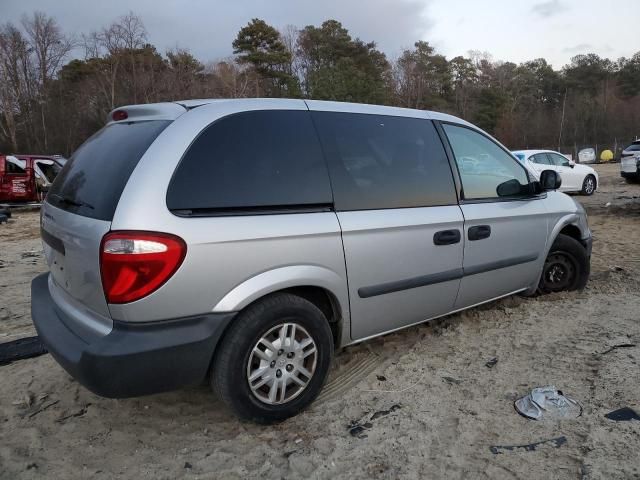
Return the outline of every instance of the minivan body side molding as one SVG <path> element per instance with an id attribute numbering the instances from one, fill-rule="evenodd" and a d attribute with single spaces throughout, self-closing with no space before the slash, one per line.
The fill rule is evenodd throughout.
<path id="1" fill-rule="evenodd" d="M 463 277 L 463 269 L 459 268 L 443 272 L 415 277 L 371 286 L 358 288 L 358 295 L 362 298 L 366 298 L 404 290 L 455 280 L 459 279 Z"/>
<path id="2" fill-rule="evenodd" d="M 536 261 L 539 257 L 537 253 L 531 255 L 515 257 L 499 261 L 479 265 L 468 268 L 460 268 L 434 274 L 426 275 L 375 285 L 358 288 L 358 295 L 362 298 L 366 298 L 434 284 L 460 279 L 465 276 L 469 276 Z"/>
<path id="3" fill-rule="evenodd" d="M 489 263 L 477 265 L 472 267 L 468 267 L 464 269 L 464 275 L 469 276 L 478 274 L 509 267 L 536 261 L 540 255 L 537 254 L 515 257 Z"/>

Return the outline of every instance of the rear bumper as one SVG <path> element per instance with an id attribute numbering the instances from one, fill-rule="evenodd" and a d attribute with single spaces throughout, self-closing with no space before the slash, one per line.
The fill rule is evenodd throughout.
<path id="1" fill-rule="evenodd" d="M 55 306 L 48 289 L 48 272 L 35 278 L 32 282 L 31 312 L 34 325 L 41 340 L 58 363 L 81 384 L 98 395 L 113 398 L 123 398 L 167 391 L 193 384 L 198 384 L 206 377 L 216 345 L 225 328 L 236 313 L 210 314 L 194 317 L 140 324 L 114 322 L 114 328 L 108 335 L 83 339 L 66 326 L 71 323 L 62 311 Z"/>
<path id="2" fill-rule="evenodd" d="M 621 176 L 624 178 L 631 178 L 636 179 L 640 178 L 640 173 L 637 169 L 635 172 L 621 171 Z"/>

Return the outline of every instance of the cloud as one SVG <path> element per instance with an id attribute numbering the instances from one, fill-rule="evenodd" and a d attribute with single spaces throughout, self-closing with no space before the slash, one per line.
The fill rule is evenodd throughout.
<path id="1" fill-rule="evenodd" d="M 567 6 L 559 0 L 550 0 L 538 3 L 537 3 L 532 6 L 531 11 L 535 14 L 539 15 L 540 17 L 547 18 L 554 16 L 567 10 Z"/>
<path id="2" fill-rule="evenodd" d="M 561 52 L 571 54 L 579 53 L 583 53 L 588 51 L 592 51 L 595 47 L 591 44 L 587 43 L 581 43 L 574 46 L 570 47 L 563 48 Z"/>
<path id="3" fill-rule="evenodd" d="M 562 51 L 564 53 L 574 55 L 574 54 L 595 53 L 602 55 L 610 54 L 614 50 L 610 45 L 606 44 L 596 46 L 589 43 L 581 43 L 574 46 L 563 48 Z"/>
<path id="4" fill-rule="evenodd" d="M 49 0 L 1 0 L 3 21 L 19 21 L 21 14 L 41 10 L 56 18 L 66 32 L 86 32 L 101 28 L 118 17 L 132 10 L 141 17 L 149 33 L 149 41 L 155 44 L 161 52 L 176 45 L 188 48 L 202 61 L 218 59 L 232 54 L 231 44 L 238 31 L 253 18 L 261 18 L 278 29 L 290 24 L 302 28 L 307 25 L 319 25 L 328 18 L 340 21 L 353 37 L 358 37 L 365 41 L 376 41 L 380 49 L 393 57 L 402 47 L 409 46 L 429 33 L 433 25 L 427 10 L 434 0 L 330 0 L 316 1 L 282 0 L 268 2 L 261 0 L 245 0 L 233 2 L 209 0 L 191 0 L 187 2 L 176 0 L 114 0 L 99 2 L 83 0 L 68 0 L 56 2 Z"/>

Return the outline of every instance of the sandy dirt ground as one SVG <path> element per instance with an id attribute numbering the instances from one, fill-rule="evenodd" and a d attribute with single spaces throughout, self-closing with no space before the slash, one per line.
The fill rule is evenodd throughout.
<path id="1" fill-rule="evenodd" d="M 263 427 L 237 421 L 205 386 L 136 399 L 112 400 L 96 397 L 73 381 L 48 355 L 0 367 L 0 479 L 31 478 L 275 478 L 493 478 L 640 478 L 640 421 L 614 422 L 603 415 L 622 407 L 640 408 L 640 185 L 627 185 L 618 177 L 618 165 L 597 166 L 601 179 L 600 191 L 590 198 L 575 197 L 586 205 L 595 238 L 591 281 L 584 291 L 529 299 L 513 297 L 342 350 L 336 357 L 329 382 L 320 398 L 306 412 L 277 426 Z M 0 226 L 0 342 L 34 334 L 29 315 L 29 281 L 45 268 L 38 240 L 38 213 L 18 213 L 9 225 Z M 553 384 L 583 405 L 583 416 L 569 420 L 531 421 L 516 414 L 512 402 L 535 386 Z M 535 448 L 497 448 L 539 443 Z M 491 369 L 485 364 L 494 357 L 498 361 Z M 636 347 L 611 348 L 626 343 Z"/>

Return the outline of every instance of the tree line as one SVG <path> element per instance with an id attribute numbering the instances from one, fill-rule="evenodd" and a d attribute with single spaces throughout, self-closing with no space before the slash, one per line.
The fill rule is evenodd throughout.
<path id="1" fill-rule="evenodd" d="M 640 53 L 613 61 L 591 53 L 574 56 L 561 70 L 554 69 L 543 57 L 518 64 L 495 60 L 486 52 L 470 51 L 468 55 L 447 59 L 425 41 L 419 41 L 391 60 L 373 43 L 354 38 L 338 20 L 328 20 L 317 26 L 275 28 L 258 18 L 241 28 L 232 43 L 234 56 L 205 64 L 186 49 L 177 48 L 161 53 L 150 41 L 142 19 L 131 12 L 99 30 L 76 36 L 66 34 L 55 19 L 39 11 L 24 17 L 19 24 L 5 23 L 0 28 L 0 152 L 29 152 L 69 154 L 104 123 L 109 111 L 120 105 L 198 98 L 285 97 L 370 103 L 440 111 L 457 115 L 485 129 L 511 148 L 554 148 L 570 153 L 583 146 L 622 146 L 640 134 Z"/>

